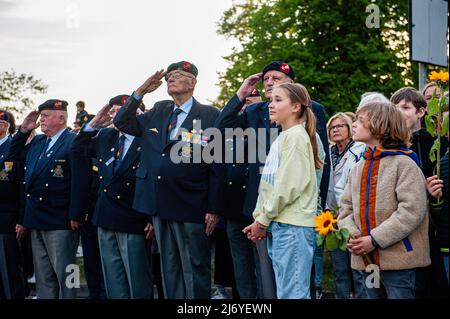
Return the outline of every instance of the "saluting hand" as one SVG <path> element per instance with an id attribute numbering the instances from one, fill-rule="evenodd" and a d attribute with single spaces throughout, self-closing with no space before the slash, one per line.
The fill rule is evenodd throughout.
<path id="1" fill-rule="evenodd" d="M 236 93 L 239 99 L 243 102 L 245 102 L 246 97 L 248 97 L 257 86 L 258 81 L 262 78 L 262 72 L 252 75 L 245 79 L 238 91 Z"/>
<path id="2" fill-rule="evenodd" d="M 110 104 L 106 104 L 105 106 L 100 109 L 100 110 L 90 122 L 89 125 L 93 128 L 102 128 L 107 127 L 112 124 L 112 118 L 109 112 L 111 108 Z"/>
<path id="3" fill-rule="evenodd" d="M 26 116 L 22 123 L 20 127 L 20 131 L 23 133 L 27 133 L 39 127 L 40 123 L 36 121 L 39 117 L 40 113 L 38 110 L 33 110 Z"/>
<path id="4" fill-rule="evenodd" d="M 157 71 L 151 76 L 136 90 L 136 94 L 137 94 L 141 97 L 143 97 L 146 93 L 150 93 L 156 90 L 162 83 L 162 78 L 165 76 L 166 72 L 162 69 L 158 71 Z"/>
<path id="5" fill-rule="evenodd" d="M 210 236 L 213 232 L 216 226 L 220 219 L 218 215 L 211 213 L 206 213 L 205 218 L 206 228 L 205 232 L 207 236 Z"/>

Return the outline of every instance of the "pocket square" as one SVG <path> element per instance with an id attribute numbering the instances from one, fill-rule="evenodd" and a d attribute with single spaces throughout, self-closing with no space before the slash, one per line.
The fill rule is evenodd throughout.
<path id="1" fill-rule="evenodd" d="M 159 133 L 157 129 L 158 128 L 150 128 L 152 129 L 148 129 L 151 131 L 157 133 Z"/>

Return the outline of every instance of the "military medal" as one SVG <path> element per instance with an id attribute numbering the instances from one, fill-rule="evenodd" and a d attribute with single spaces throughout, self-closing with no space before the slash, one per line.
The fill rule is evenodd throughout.
<path id="1" fill-rule="evenodd" d="M 0 181 L 9 181 L 8 172 L 6 170 L 2 170 L 1 172 L 0 170 Z"/>
<path id="2" fill-rule="evenodd" d="M 107 166 L 109 166 L 115 159 L 116 158 L 112 157 L 104 164 Z"/>
<path id="3" fill-rule="evenodd" d="M 53 176 L 56 177 L 60 177 L 58 178 L 64 177 L 64 173 L 63 169 L 61 165 L 57 165 L 53 170 Z"/>
<path id="4" fill-rule="evenodd" d="M 190 143 L 183 143 L 182 150 L 182 156 L 185 157 L 190 157 L 191 153 L 191 148 Z"/>
<path id="5" fill-rule="evenodd" d="M 13 162 L 11 161 L 5 161 L 4 164 L 4 170 L 7 172 L 11 171 L 13 167 Z"/>

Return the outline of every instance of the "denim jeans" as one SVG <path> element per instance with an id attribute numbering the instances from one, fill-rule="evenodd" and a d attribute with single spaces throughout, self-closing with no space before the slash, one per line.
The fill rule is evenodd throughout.
<path id="1" fill-rule="evenodd" d="M 405 270 L 381 270 L 380 274 L 381 276 L 381 280 L 379 288 L 372 288 L 367 286 L 367 282 L 372 280 L 367 280 L 368 276 L 374 276 L 371 273 L 363 272 L 366 292 L 369 299 L 415 299 L 415 291 L 416 269 L 407 269 Z"/>
<path id="2" fill-rule="evenodd" d="M 339 249 L 334 250 L 336 251 L 331 251 L 330 254 L 333 270 L 334 283 L 335 293 L 335 299 L 349 299 L 353 290 L 356 299 L 367 299 L 364 281 L 363 276 L 361 271 L 352 270 L 350 264 L 350 255 L 348 251 L 343 251 Z"/>
<path id="3" fill-rule="evenodd" d="M 314 271 L 315 269 L 314 276 L 314 280 L 315 288 L 320 288 L 322 287 L 323 269 L 323 246 L 317 246 L 314 252 L 314 259 L 313 257 L 314 265 Z"/>
<path id="4" fill-rule="evenodd" d="M 277 295 L 277 299 L 310 299 L 310 277 L 313 261 L 315 246 L 315 237 L 314 228 L 310 227 L 301 227 L 275 222 L 271 222 L 270 229 L 273 237 L 268 239 L 268 249 L 269 255 L 272 260 L 275 276 Z"/>

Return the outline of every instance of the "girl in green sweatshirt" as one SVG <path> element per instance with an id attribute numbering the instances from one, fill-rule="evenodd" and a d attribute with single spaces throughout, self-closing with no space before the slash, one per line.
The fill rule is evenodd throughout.
<path id="1" fill-rule="evenodd" d="M 277 297 L 281 299 L 290 298 L 309 298 L 310 276 L 315 244 L 314 221 L 317 205 L 318 189 L 316 179 L 316 172 L 323 164 L 318 155 L 318 143 L 316 137 L 316 119 L 310 107 L 311 100 L 305 87 L 299 84 L 285 83 L 274 88 L 272 95 L 272 101 L 269 106 L 270 120 L 275 121 L 282 127 L 282 131 L 272 145 L 262 173 L 257 203 L 253 216 L 256 221 L 243 230 L 252 241 L 263 240 L 266 236 L 266 232 L 272 233 L 268 238 L 268 251 L 273 264 L 277 289 Z"/>

